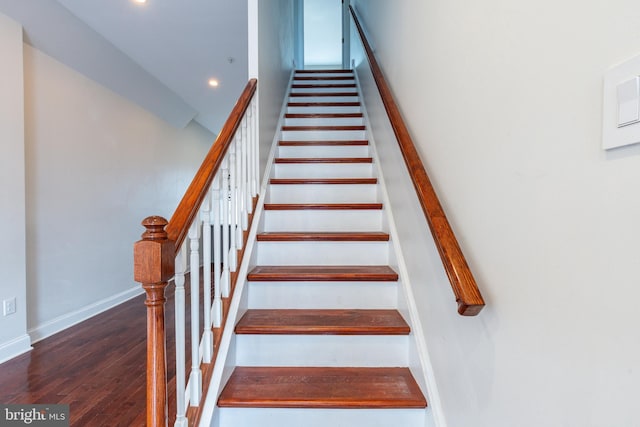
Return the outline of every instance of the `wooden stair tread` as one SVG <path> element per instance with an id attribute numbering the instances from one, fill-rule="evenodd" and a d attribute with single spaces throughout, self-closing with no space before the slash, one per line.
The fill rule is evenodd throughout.
<path id="1" fill-rule="evenodd" d="M 256 235 L 258 241 L 340 241 L 389 241 L 389 234 L 382 232 L 263 232 Z"/>
<path id="2" fill-rule="evenodd" d="M 279 141 L 279 146 L 365 146 L 369 144 L 368 140 L 320 140 L 316 141 Z"/>
<path id="3" fill-rule="evenodd" d="M 370 157 L 352 157 L 340 158 L 336 157 L 322 158 L 299 158 L 295 157 L 293 158 L 275 158 L 274 161 L 275 163 L 284 164 L 289 164 L 310 163 L 315 164 L 338 163 L 372 163 L 373 159 Z"/>
<path id="4" fill-rule="evenodd" d="M 291 97 L 353 97 L 358 96 L 358 92 L 310 92 L 312 93 L 304 92 L 293 92 L 288 95 Z"/>
<path id="5" fill-rule="evenodd" d="M 363 113 L 286 113 L 285 118 L 293 119 L 300 118 L 363 118 Z"/>
<path id="6" fill-rule="evenodd" d="M 261 407 L 284 408 L 425 408 L 427 404 L 425 398 L 408 368 L 316 367 L 236 367 L 218 399 L 218 407 Z"/>
<path id="7" fill-rule="evenodd" d="M 282 126 L 282 131 L 363 131 L 366 129 L 364 125 L 351 125 L 335 126 L 308 125 L 304 126 Z"/>
<path id="8" fill-rule="evenodd" d="M 298 89 L 302 89 L 323 88 L 355 88 L 357 87 L 355 83 L 338 83 L 320 84 L 306 83 L 301 84 L 293 84 L 291 88 Z"/>
<path id="9" fill-rule="evenodd" d="M 398 275 L 391 267 L 387 266 L 374 265 L 370 266 L 356 265 L 334 266 L 336 265 L 326 266 L 305 265 L 307 266 L 256 266 L 248 273 L 247 278 L 250 281 L 316 281 L 320 282 L 333 281 L 398 281 Z"/>
<path id="10" fill-rule="evenodd" d="M 343 184 L 343 185 L 350 184 L 377 184 L 377 178 L 290 178 L 272 178 L 269 184 L 284 184 L 288 185 L 303 184 L 334 184 L 338 185 Z"/>
<path id="11" fill-rule="evenodd" d="M 236 334 L 250 334 L 331 335 L 406 335 L 410 333 L 410 328 L 397 310 L 331 309 L 249 309 L 236 325 L 235 330 Z"/>
<path id="12" fill-rule="evenodd" d="M 355 101 L 353 102 L 289 102 L 286 106 L 293 107 L 360 107 L 360 102 Z"/>
<path id="13" fill-rule="evenodd" d="M 338 80 L 354 80 L 353 74 L 346 74 L 338 76 L 297 76 L 299 75 L 294 76 L 294 81 L 308 81 L 325 80 L 329 81 Z"/>
<path id="14" fill-rule="evenodd" d="M 310 74 L 327 73 L 325 74 L 334 73 L 343 73 L 341 74 L 353 73 L 353 69 L 301 69 L 297 69 L 296 68 L 295 73 L 304 74 Z"/>
<path id="15" fill-rule="evenodd" d="M 264 203 L 264 210 L 380 210 L 384 207 L 382 203 L 346 203 L 324 204 L 276 204 Z"/>

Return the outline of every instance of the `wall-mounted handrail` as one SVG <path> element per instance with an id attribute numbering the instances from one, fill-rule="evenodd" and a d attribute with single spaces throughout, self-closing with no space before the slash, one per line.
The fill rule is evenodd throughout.
<path id="1" fill-rule="evenodd" d="M 476 315 L 481 311 L 485 304 L 473 275 L 469 268 L 455 235 L 450 225 L 409 132 L 364 32 L 354 9 L 351 5 L 350 10 L 359 34 L 375 81 L 416 191 L 420 203 L 430 228 L 458 304 L 458 312 L 462 315 L 471 316 Z"/>
<path id="2" fill-rule="evenodd" d="M 211 372 L 219 339 L 226 317 L 224 298 L 228 303 L 232 295 L 236 269 L 242 257 L 257 195 L 259 162 L 257 124 L 257 103 L 254 96 L 258 80 L 250 79 L 170 220 L 157 216 L 148 217 L 142 223 L 146 230 L 134 247 L 134 279 L 141 283 L 146 293 L 147 321 L 147 427 L 167 426 L 168 420 L 167 362 L 165 324 L 165 290 L 173 277 L 175 285 L 176 407 L 175 426 L 184 427 L 194 424 L 199 416 L 200 403 L 208 385 L 204 380 Z M 189 270 L 191 362 L 188 383 L 185 363 L 187 354 L 186 290 L 184 282 Z M 212 331 L 217 328 L 216 337 Z"/>

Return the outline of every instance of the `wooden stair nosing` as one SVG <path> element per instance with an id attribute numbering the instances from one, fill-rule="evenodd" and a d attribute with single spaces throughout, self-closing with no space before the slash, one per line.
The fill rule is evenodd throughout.
<path id="1" fill-rule="evenodd" d="M 359 185 L 377 184 L 377 178 L 271 178 L 269 183 L 275 185 L 295 185 L 318 184 L 343 185 L 348 185 L 352 184 Z"/>
<path id="2" fill-rule="evenodd" d="M 304 92 L 293 92 L 288 95 L 291 97 L 357 97 L 359 93 L 355 92 L 310 92 L 312 93 Z"/>
<path id="3" fill-rule="evenodd" d="M 360 102 L 342 101 L 344 102 L 288 102 L 287 106 L 290 107 L 359 107 L 361 106 Z"/>
<path id="4" fill-rule="evenodd" d="M 282 164 L 333 164 L 338 163 L 346 164 L 351 164 L 358 163 L 356 164 L 367 163 L 373 163 L 373 158 L 369 157 L 352 157 L 340 158 L 336 157 L 320 158 L 299 158 L 293 157 L 291 158 L 275 158 L 273 163 Z"/>
<path id="5" fill-rule="evenodd" d="M 256 266 L 248 273 L 247 277 L 248 281 L 263 282 L 281 281 L 284 282 L 325 282 L 329 281 L 352 282 L 360 282 L 364 281 L 379 282 L 398 282 L 398 275 L 391 267 L 382 265 L 375 265 L 369 266 L 365 265 L 327 266 L 303 265 L 305 266 Z"/>
<path id="6" fill-rule="evenodd" d="M 287 242 L 296 241 L 311 241 L 356 242 L 385 242 L 389 241 L 390 237 L 388 233 L 380 232 L 261 232 L 256 235 L 257 241 Z"/>
<path id="7" fill-rule="evenodd" d="M 332 367 L 236 367 L 219 397 L 218 407 L 304 408 L 417 408 L 425 408 L 428 403 L 408 368 Z"/>
<path id="8" fill-rule="evenodd" d="M 317 80 L 334 81 L 345 80 L 352 81 L 356 78 L 352 75 L 345 74 L 344 76 L 294 76 L 294 81 L 319 81 Z"/>
<path id="9" fill-rule="evenodd" d="M 302 119 L 307 118 L 311 119 L 334 118 L 362 118 L 364 113 L 287 113 L 284 118 L 291 119 Z"/>
<path id="10" fill-rule="evenodd" d="M 235 334 L 294 335 L 409 335 L 410 327 L 397 310 L 365 309 L 248 309 L 235 326 Z"/>
<path id="11" fill-rule="evenodd" d="M 294 89 L 301 89 L 330 88 L 355 88 L 358 86 L 354 83 L 336 83 L 332 84 L 330 83 L 328 84 L 293 84 L 292 87 Z"/>
<path id="12" fill-rule="evenodd" d="M 367 128 L 363 125 L 355 125 L 333 126 L 322 125 L 290 126 L 286 125 L 281 128 L 282 131 L 363 131 Z"/>
<path id="13" fill-rule="evenodd" d="M 329 74 L 336 73 L 353 73 L 353 69 L 325 69 L 327 70 L 319 69 L 297 69 L 296 68 L 295 73 L 306 74 L 310 74 L 325 73 Z"/>
<path id="14" fill-rule="evenodd" d="M 282 140 L 277 144 L 280 146 L 365 146 L 369 145 L 369 140 L 316 140 L 310 141 L 298 140 L 294 140 L 288 141 Z"/>
<path id="15" fill-rule="evenodd" d="M 264 210 L 342 210 L 383 210 L 383 203 L 346 203 L 324 204 L 280 204 L 264 203 Z"/>

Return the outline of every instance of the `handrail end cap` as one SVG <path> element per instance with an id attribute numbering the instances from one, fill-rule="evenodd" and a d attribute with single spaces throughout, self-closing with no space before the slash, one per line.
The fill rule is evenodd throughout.
<path id="1" fill-rule="evenodd" d="M 463 316 L 474 316 L 478 315 L 485 305 L 484 303 L 478 304 L 467 304 L 461 301 L 458 301 L 458 313 Z"/>

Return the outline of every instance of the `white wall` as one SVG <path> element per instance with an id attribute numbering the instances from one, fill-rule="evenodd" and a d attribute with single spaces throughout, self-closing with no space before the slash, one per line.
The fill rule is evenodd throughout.
<path id="1" fill-rule="evenodd" d="M 0 283 L 0 361 L 30 349 L 29 338 L 27 334 L 26 299 L 25 175 L 24 141 L 23 69 L 22 60 L 22 27 L 18 24 L 0 13 L 0 57 L 3 61 L 0 69 L 0 234 L 2 241 L 0 248 L 0 268 L 2 272 Z M 8 316 L 2 316 L 2 304 L 4 300 L 16 297 L 16 313 Z"/>
<path id="2" fill-rule="evenodd" d="M 193 122 L 183 130 L 175 129 L 155 116 L 28 45 L 24 45 L 27 234 L 28 326 L 33 339 L 39 339 L 140 292 L 140 286 L 133 281 L 132 245 L 144 230 L 140 223 L 144 217 L 155 214 L 169 217 L 213 140 L 213 135 Z"/>
<path id="3" fill-rule="evenodd" d="M 258 61 L 250 59 L 249 64 L 251 76 L 252 65 L 258 68 L 259 119 L 260 127 L 260 154 L 261 176 L 264 172 L 269 152 L 272 144 L 284 97 L 293 67 L 294 49 L 294 27 L 293 0 L 250 0 L 249 10 L 257 10 L 257 25 L 257 31 L 251 37 L 252 25 L 250 22 L 249 52 L 258 57 Z"/>
<path id="4" fill-rule="evenodd" d="M 458 317 L 452 296 L 427 236 L 409 228 L 417 223 L 410 195 L 404 194 L 402 175 L 387 161 L 385 173 L 393 200 L 405 209 L 395 209 L 421 313 L 421 318 L 449 427 L 605 426 L 628 427 L 637 425 L 636 405 L 640 379 L 640 341 L 637 327 L 640 317 L 633 303 L 640 298 L 638 263 L 640 256 L 640 198 L 636 187 L 640 179 L 640 146 L 605 153 L 601 149 L 602 80 L 605 69 L 640 52 L 640 4 L 627 0 L 585 3 L 576 1 L 514 3 L 492 0 L 483 3 L 407 0 L 354 0 L 372 37 L 373 45 L 488 305 L 477 318 Z"/>

